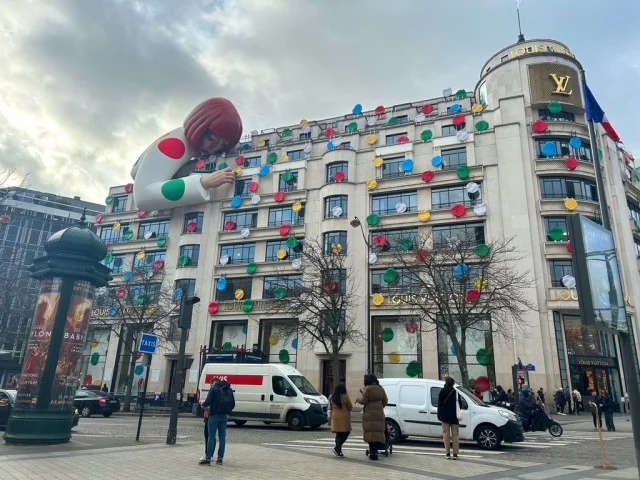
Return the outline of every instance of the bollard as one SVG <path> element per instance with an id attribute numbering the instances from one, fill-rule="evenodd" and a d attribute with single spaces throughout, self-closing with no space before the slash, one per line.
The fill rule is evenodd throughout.
<path id="1" fill-rule="evenodd" d="M 590 402 L 590 406 L 595 409 L 596 421 L 598 432 L 602 458 L 602 464 L 594 467 L 595 468 L 605 470 L 615 470 L 618 468 L 613 466 L 607 465 L 606 453 L 604 441 L 602 433 L 602 427 L 599 412 L 599 408 L 597 404 L 593 402 Z"/>

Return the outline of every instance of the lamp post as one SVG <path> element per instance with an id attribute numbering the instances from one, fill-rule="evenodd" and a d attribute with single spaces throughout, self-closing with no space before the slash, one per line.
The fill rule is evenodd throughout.
<path id="1" fill-rule="evenodd" d="M 367 256 L 365 273 L 366 275 L 366 299 L 365 304 L 366 326 L 366 341 L 367 345 L 366 349 L 367 361 L 367 373 L 373 373 L 373 358 L 372 335 L 370 307 L 371 289 L 370 268 L 368 256 L 371 252 L 371 247 L 364 230 L 362 223 L 357 216 L 350 222 L 351 227 L 356 228 L 360 227 L 364 242 L 367 248 Z"/>

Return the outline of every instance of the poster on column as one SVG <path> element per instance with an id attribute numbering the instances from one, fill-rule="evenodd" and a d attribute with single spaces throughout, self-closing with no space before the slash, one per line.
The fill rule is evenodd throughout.
<path id="1" fill-rule="evenodd" d="M 41 285 L 40 292 L 33 317 L 31 330 L 27 345 L 26 354 L 23 368 L 18 385 L 17 398 L 17 405 L 21 407 L 36 407 L 43 373 L 45 366 L 61 293 L 62 283 L 62 278 L 45 279 Z"/>
<path id="2" fill-rule="evenodd" d="M 51 407 L 70 408 L 73 404 L 75 393 L 80 384 L 80 376 L 87 333 L 93 300 L 95 287 L 89 281 L 75 281 L 67 315 L 64 334 L 52 388 Z"/>

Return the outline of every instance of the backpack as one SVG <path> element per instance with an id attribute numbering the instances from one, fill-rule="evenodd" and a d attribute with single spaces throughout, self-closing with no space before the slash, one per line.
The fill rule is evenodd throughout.
<path id="1" fill-rule="evenodd" d="M 226 415 L 232 412 L 235 407 L 235 400 L 233 391 L 230 386 L 226 386 L 219 389 L 218 403 L 216 401 L 216 414 Z"/>

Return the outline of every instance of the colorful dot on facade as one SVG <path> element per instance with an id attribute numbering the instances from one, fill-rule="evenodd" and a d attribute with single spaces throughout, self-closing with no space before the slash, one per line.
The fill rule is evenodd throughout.
<path id="1" fill-rule="evenodd" d="M 158 143 L 158 150 L 166 156 L 175 160 L 181 159 L 184 155 L 186 151 L 186 147 L 184 143 L 181 139 L 175 138 L 167 138 Z"/>
<path id="2" fill-rule="evenodd" d="M 161 188 L 161 192 L 163 196 L 167 199 L 171 201 L 175 201 L 180 200 L 183 196 L 185 192 L 186 187 L 185 183 L 183 179 L 174 179 L 164 183 Z"/>

